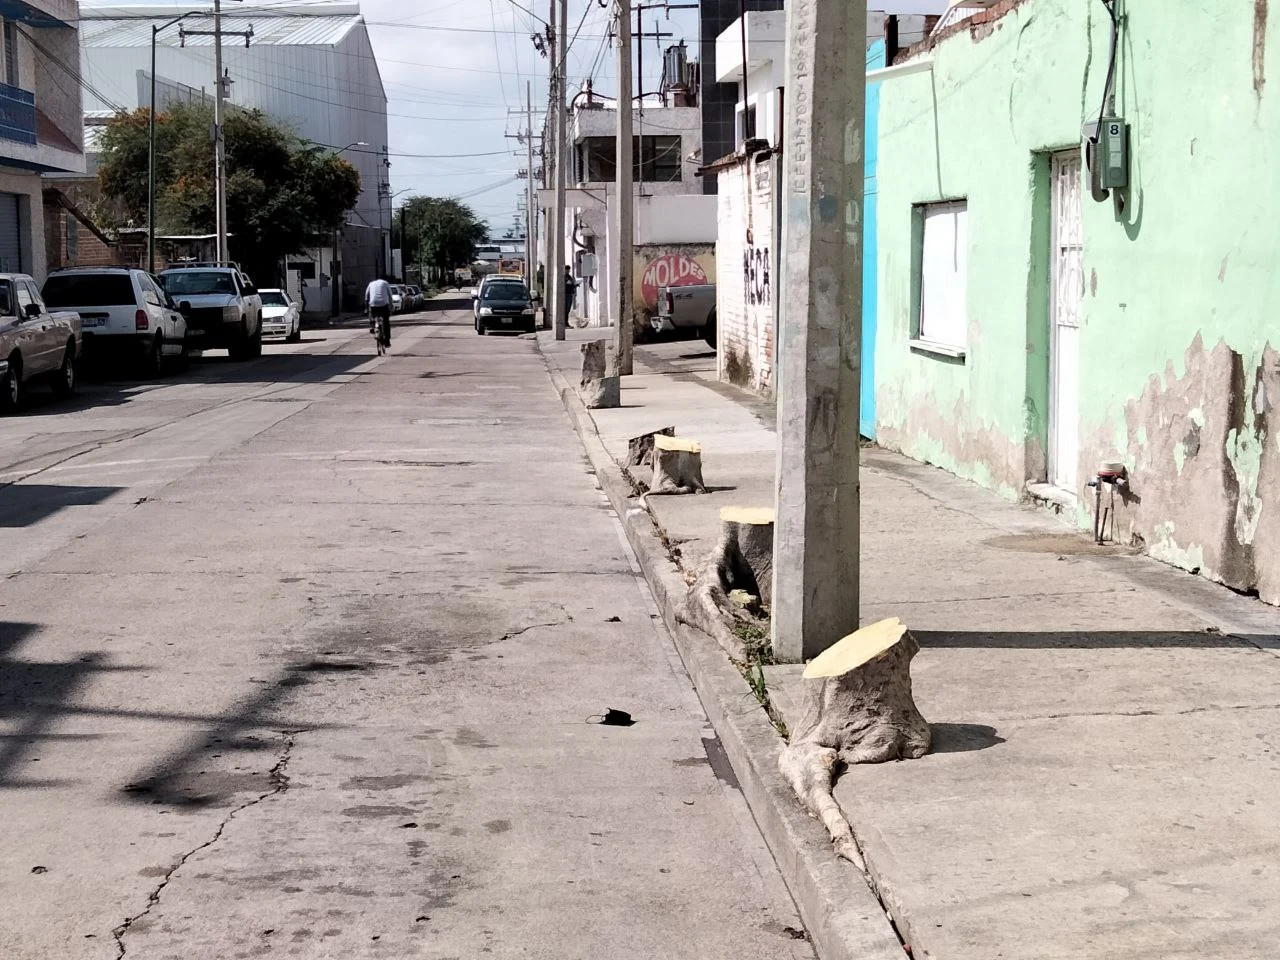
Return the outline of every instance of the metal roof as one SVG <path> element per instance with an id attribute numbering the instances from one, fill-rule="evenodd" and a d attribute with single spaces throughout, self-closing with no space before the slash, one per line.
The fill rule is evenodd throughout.
<path id="1" fill-rule="evenodd" d="M 292 45 L 332 45 L 338 43 L 354 28 L 363 23 L 358 3 L 332 3 L 297 6 L 239 7 L 222 15 L 222 24 L 225 31 L 244 31 L 253 28 L 253 45 L 287 46 Z M 208 9 L 211 13 L 213 6 L 196 3 L 188 6 L 81 6 L 80 33 L 82 46 L 90 48 L 149 47 L 151 40 L 151 27 L 193 10 Z M 167 46 L 179 46 L 179 28 L 172 26 L 159 35 L 157 43 Z M 211 36 L 187 36 L 186 46 L 210 46 L 214 42 Z M 196 15 L 184 22 L 193 29 L 211 29 L 211 23 Z M 237 44 L 237 37 L 224 38 L 224 44 Z"/>

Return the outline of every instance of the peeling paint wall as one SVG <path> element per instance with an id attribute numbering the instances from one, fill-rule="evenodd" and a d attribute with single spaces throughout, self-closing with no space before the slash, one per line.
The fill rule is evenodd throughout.
<path id="1" fill-rule="evenodd" d="M 1172 6 L 1164 0 L 1121 0 L 1125 20 L 1117 67 L 1117 111 L 1131 123 L 1133 165 L 1124 207 L 1083 199 L 1083 301 L 1079 345 L 1079 523 L 1092 523 L 1093 495 L 1084 486 L 1102 460 L 1124 460 L 1131 472 L 1132 496 L 1120 509 L 1118 531 L 1169 562 L 1280 604 L 1280 229 L 1280 96 L 1265 83 L 1280 67 L 1280 44 L 1265 42 L 1278 26 L 1280 5 L 1261 0 Z M 1045 480 L 1050 398 L 1050 155 L 1079 147 L 1081 125 L 1099 115 L 1111 25 L 1100 2 L 1024 0 L 978 30 L 960 30 L 933 47 L 934 71 L 887 82 L 881 91 L 879 209 L 879 332 L 875 359 L 879 441 L 1016 498 L 1029 481 Z M 968 202 L 967 342 L 962 360 L 912 349 L 916 270 L 914 205 L 963 198 Z"/>

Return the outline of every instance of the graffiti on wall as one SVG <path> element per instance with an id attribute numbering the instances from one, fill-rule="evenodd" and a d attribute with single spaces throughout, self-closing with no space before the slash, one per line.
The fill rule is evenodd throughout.
<path id="1" fill-rule="evenodd" d="M 743 260 L 743 274 L 745 286 L 745 302 L 751 306 L 766 306 L 772 303 L 771 264 L 769 247 L 758 247 L 749 243 L 744 249 Z"/>
<path id="2" fill-rule="evenodd" d="M 695 257 L 677 253 L 660 256 L 648 261 L 644 268 L 641 281 L 641 289 L 643 305 L 651 310 L 656 307 L 659 288 L 709 283 L 707 272 Z"/>

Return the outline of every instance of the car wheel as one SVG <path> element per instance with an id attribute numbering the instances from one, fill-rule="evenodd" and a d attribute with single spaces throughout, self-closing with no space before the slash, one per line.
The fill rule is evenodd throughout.
<path id="1" fill-rule="evenodd" d="M 250 355 L 250 343 L 247 326 L 242 318 L 241 324 L 233 339 L 228 345 L 228 352 L 231 359 L 237 361 L 246 360 Z"/>
<path id="2" fill-rule="evenodd" d="M 249 339 L 248 350 L 247 356 L 251 358 L 261 357 L 263 349 L 263 337 L 260 325 L 259 328 Z"/>
<path id="3" fill-rule="evenodd" d="M 70 397 L 76 391 L 77 379 L 74 343 L 69 343 L 65 349 L 63 361 L 52 382 L 54 393 L 61 398 Z"/>
<path id="4" fill-rule="evenodd" d="M 708 345 L 713 349 L 718 349 L 717 334 L 716 311 L 713 309 L 710 313 L 706 324 L 703 331 L 703 338 Z"/>
<path id="5" fill-rule="evenodd" d="M 164 369 L 163 336 L 157 332 L 150 345 L 147 355 L 144 359 L 144 373 L 149 378 L 157 378 L 163 376 Z"/>
<path id="6" fill-rule="evenodd" d="M 190 350 L 187 340 L 184 338 L 181 344 L 177 360 L 177 365 L 180 370 L 184 371 L 188 369 L 191 361 Z"/>
<path id="7" fill-rule="evenodd" d="M 295 343 L 300 342 L 301 338 L 300 319 L 299 321 L 287 338 L 287 342 Z"/>
<path id="8" fill-rule="evenodd" d="M 0 412 L 9 413 L 15 412 L 21 406 L 22 396 L 21 358 L 16 352 L 10 356 L 8 361 L 9 365 L 0 387 Z"/>

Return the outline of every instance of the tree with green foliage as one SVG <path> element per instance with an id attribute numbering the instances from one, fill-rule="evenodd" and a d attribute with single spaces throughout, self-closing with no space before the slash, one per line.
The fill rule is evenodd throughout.
<path id="1" fill-rule="evenodd" d="M 360 176 L 352 165 L 327 149 L 310 145 L 272 123 L 262 111 L 237 109 L 227 112 L 224 124 L 227 166 L 227 211 L 230 255 L 257 277 L 277 277 L 282 259 L 299 252 L 316 236 L 327 236 L 342 225 L 361 192 Z M 156 115 L 156 204 L 158 232 L 212 232 L 215 224 L 214 146 L 209 133 L 214 119 L 211 104 L 177 104 Z M 110 120 L 101 139 L 100 187 L 137 223 L 146 223 L 149 110 L 142 108 Z"/>
<path id="2" fill-rule="evenodd" d="M 416 196 L 408 199 L 396 213 L 395 231 L 409 260 L 447 273 L 474 262 L 477 246 L 487 238 L 488 228 L 466 204 L 453 199 Z"/>

